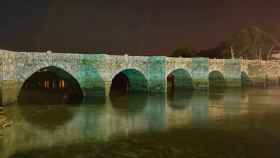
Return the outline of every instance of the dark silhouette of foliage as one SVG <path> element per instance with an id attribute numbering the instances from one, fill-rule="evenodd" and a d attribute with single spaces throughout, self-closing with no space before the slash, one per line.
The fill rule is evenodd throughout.
<path id="1" fill-rule="evenodd" d="M 279 42 L 270 34 L 266 32 L 255 26 L 249 26 L 242 29 L 238 33 L 233 34 L 231 38 L 221 43 L 217 46 L 213 48 L 197 51 L 194 50 L 189 47 L 175 49 L 171 55 L 173 57 L 199 57 L 220 58 L 235 58 L 258 59 L 262 59 L 266 60 L 271 59 L 273 53 L 275 49 L 280 47 Z"/>
<path id="2" fill-rule="evenodd" d="M 234 34 L 233 35 L 229 40 L 225 42 L 227 46 L 223 51 L 223 56 L 228 57 L 242 58 L 253 59 L 266 59 L 264 60 L 270 59 L 274 48 L 278 47 L 279 46 L 279 42 L 270 34 L 266 32 L 255 26 L 250 26 L 243 29 L 239 32 Z"/>
<path id="3" fill-rule="evenodd" d="M 193 57 L 197 55 L 197 52 L 191 48 L 187 47 L 183 48 L 180 48 L 176 49 L 172 52 L 171 57 Z"/>

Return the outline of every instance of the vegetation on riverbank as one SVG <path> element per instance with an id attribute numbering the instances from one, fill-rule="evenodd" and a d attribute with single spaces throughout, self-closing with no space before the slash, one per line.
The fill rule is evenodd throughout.
<path id="1" fill-rule="evenodd" d="M 255 59 L 259 59 L 268 60 L 273 58 L 273 54 L 278 54 L 280 45 L 279 41 L 269 33 L 264 31 L 256 26 L 248 26 L 235 33 L 229 38 L 213 48 L 201 50 L 196 50 L 188 46 L 184 46 L 180 48 L 175 49 L 171 55 L 173 57 L 199 57 L 220 58 L 236 58 Z"/>

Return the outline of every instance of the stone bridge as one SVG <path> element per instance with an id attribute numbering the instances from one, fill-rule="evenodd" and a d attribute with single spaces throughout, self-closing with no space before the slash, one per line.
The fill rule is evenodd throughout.
<path id="1" fill-rule="evenodd" d="M 104 95 L 107 96 L 109 95 L 112 82 L 116 75 L 122 72 L 126 75 L 132 88 L 139 91 L 146 91 L 150 93 L 161 93 L 167 91 L 167 78 L 171 73 L 175 78 L 175 86 L 179 87 L 190 86 L 194 89 L 208 89 L 212 74 L 219 75 L 223 78 L 227 87 L 240 87 L 244 84 L 259 85 L 278 84 L 280 73 L 280 65 L 279 61 L 266 61 L 254 60 L 232 59 L 219 59 L 197 58 L 176 58 L 161 56 L 138 56 L 118 55 L 96 54 L 82 54 L 64 53 L 42 52 L 15 52 L 4 50 L 0 50 L 0 72 L 1 88 L 0 92 L 2 105 L 10 104 L 16 102 L 20 91 L 25 81 L 36 72 L 51 68 L 58 72 L 66 73 L 76 80 L 79 84 L 84 96 L 87 97 L 94 95 L 94 91 L 98 89 L 104 89 Z"/>

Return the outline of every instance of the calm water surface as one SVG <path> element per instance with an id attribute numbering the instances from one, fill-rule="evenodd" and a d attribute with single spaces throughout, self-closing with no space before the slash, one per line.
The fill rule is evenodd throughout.
<path id="1" fill-rule="evenodd" d="M 98 101 L 86 104 L 76 105 L 14 105 L 6 108 L 7 116 L 14 124 L 2 132 L 0 151 L 0 158 L 62 158 L 113 157 L 129 157 L 133 158 L 140 157 L 192 157 L 227 158 L 258 157 L 267 158 L 271 157 L 280 158 L 280 88 L 262 89 L 247 89 L 247 90 L 229 89 L 224 91 L 204 92 L 176 92 L 171 95 L 156 95 L 152 96 L 140 95 L 116 97 L 110 99 L 98 99 Z"/>

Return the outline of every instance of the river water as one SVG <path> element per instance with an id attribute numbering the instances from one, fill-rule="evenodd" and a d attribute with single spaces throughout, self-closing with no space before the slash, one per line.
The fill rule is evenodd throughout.
<path id="1" fill-rule="evenodd" d="M 12 126 L 1 131 L 0 158 L 79 158 L 102 157 L 116 158 L 120 157 L 137 158 L 135 157 L 152 158 L 164 157 L 169 158 L 193 157 L 206 158 L 229 158 L 258 157 L 265 158 L 280 158 L 280 87 L 266 89 L 257 88 L 243 89 L 229 89 L 222 91 L 215 91 L 205 92 L 201 91 L 187 92 L 178 91 L 168 95 L 155 95 L 149 96 L 140 94 L 115 97 L 108 99 L 100 99 L 94 102 L 77 105 L 13 105 L 5 108 L 8 119 L 12 122 Z"/>

